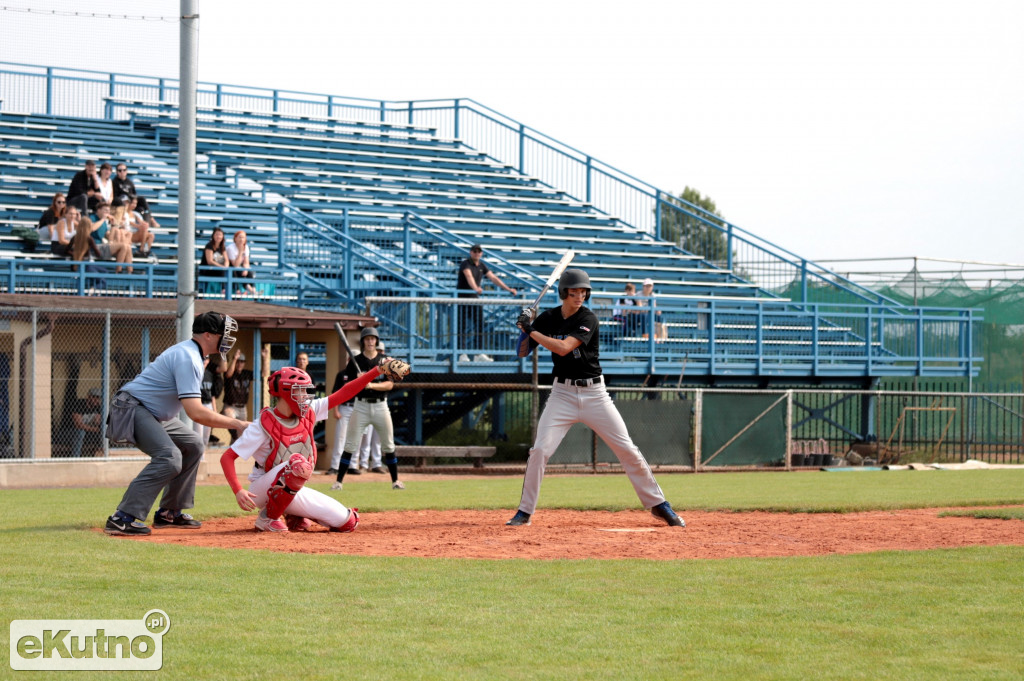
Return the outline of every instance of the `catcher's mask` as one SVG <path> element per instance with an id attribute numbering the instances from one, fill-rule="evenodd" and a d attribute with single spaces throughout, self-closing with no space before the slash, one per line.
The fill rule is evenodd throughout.
<path id="1" fill-rule="evenodd" d="M 293 367 L 285 367 L 273 373 L 268 379 L 268 391 L 270 395 L 282 400 L 290 407 L 292 411 L 302 417 L 306 415 L 313 398 L 312 390 L 314 385 L 309 375 L 303 370 Z"/>

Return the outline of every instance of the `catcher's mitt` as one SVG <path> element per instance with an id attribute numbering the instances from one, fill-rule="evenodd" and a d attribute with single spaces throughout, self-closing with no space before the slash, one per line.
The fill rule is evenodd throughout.
<path id="1" fill-rule="evenodd" d="M 390 380 L 395 381 L 401 381 L 410 373 L 411 369 L 410 364 L 397 359 L 386 359 L 380 366 L 380 372 Z"/>

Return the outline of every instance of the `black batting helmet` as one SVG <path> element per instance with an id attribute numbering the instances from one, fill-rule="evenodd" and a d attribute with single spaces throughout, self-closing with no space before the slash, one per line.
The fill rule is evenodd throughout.
<path id="1" fill-rule="evenodd" d="M 558 287 L 559 298 L 563 300 L 567 298 L 569 288 L 583 288 L 587 290 L 586 296 L 585 300 L 589 301 L 591 293 L 591 285 L 589 276 L 584 270 L 573 268 L 564 271 L 560 277 Z"/>
<path id="2" fill-rule="evenodd" d="M 361 330 L 360 337 L 360 345 L 362 345 L 363 339 L 369 336 L 376 338 L 375 345 L 379 343 L 380 339 L 379 334 L 375 328 L 371 327 L 365 327 Z"/>

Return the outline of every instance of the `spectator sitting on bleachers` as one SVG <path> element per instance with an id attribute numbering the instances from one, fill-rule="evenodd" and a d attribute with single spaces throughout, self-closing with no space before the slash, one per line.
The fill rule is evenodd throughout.
<path id="1" fill-rule="evenodd" d="M 112 212 L 110 229 L 107 234 L 107 242 L 111 244 L 122 244 L 125 249 L 131 252 L 132 235 L 127 218 L 127 214 L 124 205 L 115 200 L 115 204 Z"/>
<path id="2" fill-rule="evenodd" d="M 147 200 L 143 197 L 139 196 L 133 181 L 128 175 L 127 167 L 125 163 L 118 163 L 116 167 L 116 174 L 113 180 L 114 192 L 114 196 L 122 199 L 126 203 L 130 203 L 130 199 L 137 199 L 137 207 L 132 207 L 131 210 L 137 210 L 143 219 L 153 228 L 159 227 L 159 225 L 153 217 L 150 211 Z"/>
<path id="3" fill-rule="evenodd" d="M 100 167 L 97 182 L 99 191 L 98 195 L 93 197 L 95 201 L 90 200 L 90 209 L 95 211 L 95 204 L 101 200 L 106 201 L 108 205 L 112 202 L 114 197 L 113 184 L 111 179 L 112 169 L 109 163 L 104 162 Z"/>
<path id="4" fill-rule="evenodd" d="M 128 205 L 126 209 L 126 215 L 132 235 L 132 242 L 139 244 L 139 253 L 144 257 L 149 257 L 151 249 L 155 240 L 155 235 L 150 229 L 160 226 L 151 215 L 148 221 L 142 214 L 135 210 L 140 200 L 138 196 L 130 196 Z"/>
<path id="5" fill-rule="evenodd" d="M 247 240 L 247 236 L 245 230 L 239 230 L 234 233 L 232 242 L 226 245 L 225 253 L 231 267 L 240 268 L 246 268 L 250 267 L 250 250 Z M 254 275 L 250 270 L 246 269 L 234 275 L 241 278 L 253 279 Z M 251 295 L 255 295 L 255 289 L 253 285 L 247 282 L 244 288 L 245 292 Z M 241 286 L 237 286 L 236 291 L 239 292 L 243 290 Z"/>
<path id="6" fill-rule="evenodd" d="M 85 162 L 85 168 L 74 175 L 67 193 L 67 202 L 69 206 L 75 206 L 82 215 L 90 209 L 90 203 L 94 204 L 93 196 L 98 196 L 99 192 L 98 176 L 96 170 L 95 161 L 90 159 Z"/>
<path id="7" fill-rule="evenodd" d="M 81 218 L 78 223 L 77 230 L 72 242 L 70 253 L 72 260 L 79 261 L 86 261 L 90 256 L 96 260 L 116 260 L 118 265 L 115 272 L 120 273 L 122 269 L 121 265 L 127 264 L 127 273 L 133 273 L 131 249 L 122 243 L 105 243 L 97 244 L 92 235 L 92 222 L 87 218 Z"/>
<path id="8" fill-rule="evenodd" d="M 637 302 L 640 307 L 646 307 L 653 306 L 654 288 L 654 281 L 650 278 L 643 280 L 641 294 L 648 299 Z M 655 321 L 655 339 L 662 340 L 668 338 L 667 328 L 661 321 Z M 648 312 L 642 311 L 643 336 L 646 337 L 649 331 L 649 327 L 650 321 Z M 661 311 L 656 309 L 654 313 L 656 318 L 660 318 Z"/>
<path id="9" fill-rule="evenodd" d="M 71 242 L 76 232 L 76 227 L 80 217 L 80 212 L 77 206 L 72 204 L 68 204 L 62 217 L 56 225 L 53 232 L 53 236 L 50 246 L 51 253 L 58 256 L 66 257 L 70 254 Z"/>
<path id="10" fill-rule="evenodd" d="M 110 213 L 110 204 L 102 200 L 97 202 L 94 215 L 91 217 L 92 225 L 92 235 L 95 241 L 100 242 L 105 241 L 109 230 L 111 226 Z"/>
<path id="11" fill-rule="evenodd" d="M 219 226 L 213 229 L 210 239 L 204 248 L 200 275 L 208 277 L 225 277 L 228 263 L 226 258 L 224 232 Z M 221 295 L 225 293 L 224 286 L 211 282 L 206 282 L 206 293 L 216 293 L 218 288 Z"/>
<path id="12" fill-rule="evenodd" d="M 39 243 L 45 244 L 48 249 L 54 238 L 57 224 L 63 216 L 66 208 L 66 200 L 63 193 L 58 192 L 54 196 L 49 207 L 43 213 L 38 223 L 37 230 L 39 234 Z"/>
<path id="13" fill-rule="evenodd" d="M 637 335 L 637 328 L 641 321 L 637 308 L 638 303 L 635 298 L 636 294 L 635 284 L 627 282 L 624 289 L 625 296 L 619 299 L 613 309 L 613 320 L 622 324 L 622 330 L 625 335 L 630 336 Z"/>

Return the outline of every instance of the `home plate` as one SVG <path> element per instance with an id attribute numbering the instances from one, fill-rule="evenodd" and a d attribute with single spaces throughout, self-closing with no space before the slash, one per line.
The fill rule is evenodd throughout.
<path id="1" fill-rule="evenodd" d="M 613 532 L 653 532 L 658 531 L 654 528 L 611 528 L 598 528 L 597 527 L 598 531 Z"/>

